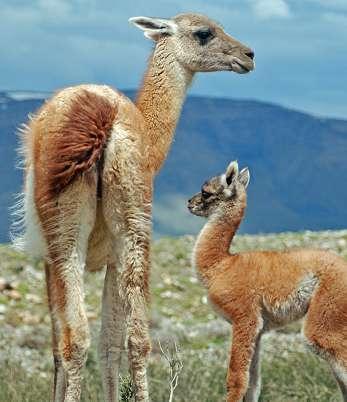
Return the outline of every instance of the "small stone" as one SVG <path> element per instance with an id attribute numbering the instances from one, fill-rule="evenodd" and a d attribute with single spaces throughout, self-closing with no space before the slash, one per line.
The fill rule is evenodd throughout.
<path id="1" fill-rule="evenodd" d="M 0 291 L 1 291 L 5 289 L 6 281 L 4 278 L 0 277 Z"/>
<path id="2" fill-rule="evenodd" d="M 344 246 L 345 248 L 347 243 L 345 239 L 342 238 L 337 241 L 338 246 L 342 248 L 343 248 Z"/>
<path id="3" fill-rule="evenodd" d="M 0 292 L 6 290 L 12 290 L 13 288 L 12 284 L 4 278 L 0 277 Z"/>
<path id="4" fill-rule="evenodd" d="M 41 304 L 42 302 L 42 300 L 38 295 L 34 294 L 28 294 L 25 296 L 27 301 L 30 302 L 37 304 Z"/>
<path id="5" fill-rule="evenodd" d="M 86 314 L 88 319 L 93 320 L 97 318 L 98 318 L 98 316 L 96 312 L 92 311 L 87 311 L 87 313 Z"/>
<path id="6" fill-rule="evenodd" d="M 38 315 L 34 315 L 30 313 L 26 312 L 23 312 L 21 315 L 22 320 L 24 324 L 32 325 L 39 324 L 40 322 L 40 318 Z"/>
<path id="7" fill-rule="evenodd" d="M 5 293 L 10 299 L 15 300 L 20 300 L 22 297 L 20 293 L 16 290 L 10 290 Z"/>

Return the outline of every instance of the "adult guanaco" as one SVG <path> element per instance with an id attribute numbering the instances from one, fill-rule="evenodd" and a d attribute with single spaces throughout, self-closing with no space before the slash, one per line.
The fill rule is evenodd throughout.
<path id="1" fill-rule="evenodd" d="M 24 233 L 21 244 L 25 251 L 45 259 L 48 297 L 52 320 L 55 370 L 54 389 L 54 402 L 77 402 L 81 397 L 81 370 L 86 359 L 90 336 L 84 304 L 83 275 L 85 269 L 92 271 L 107 266 L 104 288 L 99 354 L 105 398 L 109 402 L 118 401 L 118 375 L 125 328 L 136 401 L 149 401 L 146 373 L 146 362 L 150 350 L 147 310 L 153 181 L 168 153 L 185 95 L 195 73 L 221 70 L 247 73 L 254 68 L 252 50 L 226 34 L 220 25 L 207 17 L 197 14 L 181 14 L 171 19 L 140 17 L 130 18 L 131 22 L 144 31 L 145 36 L 156 43 L 135 103 L 109 86 L 83 85 L 64 89 L 48 100 L 32 119 L 23 136 L 25 179 L 23 203 Z"/>

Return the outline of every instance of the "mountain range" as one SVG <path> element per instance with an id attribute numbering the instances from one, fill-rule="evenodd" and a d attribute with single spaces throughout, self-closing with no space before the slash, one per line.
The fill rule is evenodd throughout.
<path id="1" fill-rule="evenodd" d="M 202 219 L 190 215 L 186 208 L 186 200 L 200 189 L 202 183 L 211 176 L 221 173 L 230 160 L 238 159 L 240 167 L 248 166 L 251 173 L 247 213 L 240 232 L 249 233 L 336 229 L 347 228 L 347 185 L 347 120 L 341 120 L 318 117 L 272 104 L 251 100 L 240 100 L 189 96 L 186 101 L 169 156 L 156 180 L 154 211 L 154 230 L 156 236 L 196 233 L 203 223 Z M 29 113 L 33 113 L 50 94 L 41 92 L 3 91 L 0 95 L 0 185 L 3 190 L 0 195 L 0 242 L 8 241 L 10 219 L 9 208 L 14 202 L 14 194 L 21 190 L 22 172 L 15 168 L 18 143 L 17 128 L 26 121 Z M 134 91 L 124 91 L 129 97 L 134 98 Z"/>

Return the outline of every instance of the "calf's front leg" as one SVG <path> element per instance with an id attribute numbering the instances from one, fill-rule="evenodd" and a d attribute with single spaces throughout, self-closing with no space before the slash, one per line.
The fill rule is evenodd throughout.
<path id="1" fill-rule="evenodd" d="M 256 341 L 253 355 L 249 371 L 249 382 L 247 391 L 243 402 L 258 402 L 260 394 L 261 388 L 260 360 L 260 345 L 261 335 L 259 334 Z"/>
<path id="2" fill-rule="evenodd" d="M 257 317 L 252 318 L 248 316 L 246 319 L 235 321 L 233 325 L 232 336 L 232 346 L 227 378 L 227 402 L 240 402 L 244 400 L 249 385 L 250 369 L 256 348 L 257 340 L 261 330 Z"/>

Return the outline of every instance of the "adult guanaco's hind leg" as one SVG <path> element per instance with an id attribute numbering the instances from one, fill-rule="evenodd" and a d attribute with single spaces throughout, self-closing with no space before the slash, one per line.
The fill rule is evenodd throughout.
<path id="1" fill-rule="evenodd" d="M 55 402 L 76 402 L 80 400 L 81 388 L 81 372 L 85 362 L 90 341 L 88 324 L 84 304 L 84 285 L 83 280 L 88 240 L 95 221 L 96 201 L 96 190 L 93 179 L 82 177 L 60 194 L 54 202 L 40 207 L 41 214 L 46 214 L 47 219 L 42 220 L 43 231 L 45 235 L 48 248 L 47 280 L 49 301 L 52 318 L 53 338 L 53 344 L 56 360 L 55 369 L 54 394 Z"/>
<path id="2" fill-rule="evenodd" d="M 54 364 L 54 380 L 53 385 L 52 398 L 53 402 L 64 402 L 66 387 L 66 375 L 63 368 L 62 362 L 62 358 L 61 354 L 59 350 L 59 344 L 61 337 L 61 333 L 59 330 L 57 317 L 53 307 L 52 295 L 53 287 L 49 264 L 46 261 L 45 265 L 46 283 L 49 310 L 51 318 L 52 331 L 52 345 Z"/>
<path id="3" fill-rule="evenodd" d="M 119 370 L 121 362 L 121 356 L 124 348 L 125 334 L 125 324 L 124 309 L 122 301 L 119 295 L 119 278 L 120 274 L 117 270 L 117 263 L 112 263 L 107 265 L 104 286 L 102 302 L 102 324 L 99 339 L 98 353 L 105 400 L 107 402 L 118 402 L 119 398 Z"/>

